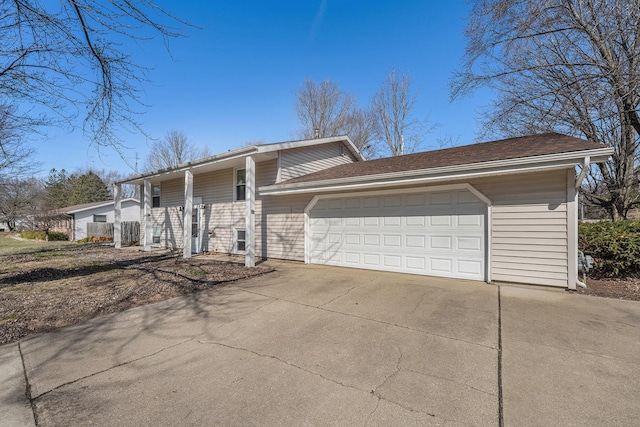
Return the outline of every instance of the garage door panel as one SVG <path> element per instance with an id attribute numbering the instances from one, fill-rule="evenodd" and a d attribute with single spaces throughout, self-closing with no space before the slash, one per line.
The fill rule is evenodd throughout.
<path id="1" fill-rule="evenodd" d="M 452 219 L 450 215 L 437 215 L 431 217 L 431 224 L 429 224 L 433 227 L 438 227 L 442 226 L 449 227 L 452 225 Z"/>
<path id="2" fill-rule="evenodd" d="M 386 227 L 397 227 L 401 226 L 401 218 L 398 216 L 386 216 L 382 218 L 383 225 Z"/>
<path id="3" fill-rule="evenodd" d="M 407 256 L 406 259 L 406 265 L 407 269 L 412 270 L 414 270 L 425 271 L 425 270 L 427 263 L 427 258 L 425 257 Z"/>
<path id="4" fill-rule="evenodd" d="M 406 225 L 409 227 L 415 226 L 416 227 L 425 227 L 426 223 L 426 218 L 423 216 L 407 216 L 405 220 Z"/>
<path id="5" fill-rule="evenodd" d="M 380 218 L 378 217 L 364 217 L 363 224 L 365 226 L 376 226 L 376 227 L 380 225 Z"/>
<path id="6" fill-rule="evenodd" d="M 467 260 L 459 260 L 457 263 L 457 269 L 459 273 L 463 274 L 476 276 L 482 273 L 483 267 L 483 262 L 480 260 L 475 261 Z"/>
<path id="7" fill-rule="evenodd" d="M 399 255 L 383 255 L 383 266 L 386 267 L 397 268 L 401 268 L 402 266 L 402 257 Z"/>
<path id="8" fill-rule="evenodd" d="M 456 247 L 458 250 L 471 251 L 476 251 L 478 252 L 483 251 L 482 238 L 480 237 L 470 237 L 467 236 L 463 237 L 456 237 Z"/>
<path id="9" fill-rule="evenodd" d="M 463 227 L 467 226 L 476 227 L 482 226 L 483 221 L 483 217 L 480 215 L 458 215 L 457 218 L 457 225 Z"/>
<path id="10" fill-rule="evenodd" d="M 436 257 L 430 259 L 430 266 L 432 272 L 437 272 L 451 274 L 453 273 L 452 266 L 452 260 L 448 258 L 434 258 Z"/>
<path id="11" fill-rule="evenodd" d="M 363 236 L 363 240 L 364 246 L 376 246 L 376 247 L 380 245 L 380 236 L 377 234 L 364 234 Z"/>
<path id="12" fill-rule="evenodd" d="M 457 192 L 417 193 L 377 196 L 368 196 L 336 199 L 322 204 L 322 209 L 310 211 L 311 237 L 310 262 L 372 269 L 483 280 L 485 267 L 484 254 L 485 237 L 484 230 L 484 211 L 486 207 L 471 193 L 464 191 Z"/>
<path id="13" fill-rule="evenodd" d="M 426 249 L 426 240 L 427 240 L 426 236 L 422 235 L 406 235 L 405 238 L 405 245 L 407 248 L 416 249 Z"/>
<path id="14" fill-rule="evenodd" d="M 402 246 L 402 236 L 400 235 L 386 235 L 386 233 L 383 237 L 383 242 L 385 247 L 396 247 L 398 248 Z"/>
<path id="15" fill-rule="evenodd" d="M 430 236 L 429 240 L 429 244 L 428 249 L 443 249 L 452 250 L 452 236 Z"/>

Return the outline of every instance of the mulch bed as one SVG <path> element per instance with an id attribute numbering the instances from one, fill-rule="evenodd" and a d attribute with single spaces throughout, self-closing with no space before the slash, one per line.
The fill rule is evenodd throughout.
<path id="1" fill-rule="evenodd" d="M 71 245 L 50 251 L 25 251 L 17 254 L 0 255 L 0 344 L 14 342 L 28 335 L 82 322 L 92 318 L 138 306 L 200 291 L 233 281 L 267 273 L 273 269 L 263 266 L 248 269 L 239 261 L 221 261 L 219 257 L 202 255 L 188 259 L 181 258 L 181 253 L 165 251 L 147 253 L 129 249 L 120 250 L 98 245 Z"/>
<path id="2" fill-rule="evenodd" d="M 587 279 L 587 289 L 578 288 L 577 292 L 581 294 L 626 300 L 640 301 L 640 278 L 632 278 L 620 279 Z"/>

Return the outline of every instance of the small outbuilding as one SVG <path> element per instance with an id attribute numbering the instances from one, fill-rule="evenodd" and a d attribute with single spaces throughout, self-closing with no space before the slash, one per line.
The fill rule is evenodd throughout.
<path id="1" fill-rule="evenodd" d="M 59 212 L 68 215 L 69 219 L 69 229 L 67 232 L 69 236 L 69 240 L 75 241 L 80 240 L 88 236 L 88 228 L 93 224 L 113 224 L 115 220 L 115 203 L 112 199 L 108 201 L 96 202 L 70 206 L 59 210 Z M 128 198 L 121 201 L 120 221 L 140 221 L 140 202 L 136 199 L 132 198 Z"/>

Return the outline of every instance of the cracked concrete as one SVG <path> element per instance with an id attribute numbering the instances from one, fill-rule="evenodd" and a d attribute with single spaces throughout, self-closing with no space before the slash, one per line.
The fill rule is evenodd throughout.
<path id="1" fill-rule="evenodd" d="M 596 303 L 585 297 L 556 292 L 502 287 L 504 387 L 498 385 L 498 288 L 480 283 L 272 261 L 276 273 L 108 316 L 79 325 L 28 338 L 20 343 L 38 425 L 323 425 L 499 425 L 499 392 L 504 391 L 504 425 L 532 424 L 592 424 L 589 420 L 629 423 L 640 416 L 637 409 L 640 347 L 627 341 L 640 342 L 640 304 Z M 25 391 L 25 376 L 12 358 L 18 353 L 16 345 L 0 348 L 0 380 L 10 379 L 0 394 L 2 414 L 13 414 L 14 425 L 33 425 L 33 417 Z M 556 402 L 574 403 L 575 396 L 594 400 L 593 407 L 581 414 Z M 606 398 L 623 394 L 629 398 L 612 403 Z M 587 334 L 578 326 L 591 325 Z M 581 355 L 579 368 L 574 357 Z M 551 406 L 552 413 L 541 413 Z"/>

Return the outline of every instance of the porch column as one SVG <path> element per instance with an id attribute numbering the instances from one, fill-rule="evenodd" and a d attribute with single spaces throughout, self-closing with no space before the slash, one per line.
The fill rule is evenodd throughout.
<path id="1" fill-rule="evenodd" d="M 151 251 L 151 247 L 153 239 L 153 232 L 151 218 L 152 201 L 151 182 L 145 179 L 143 186 L 143 200 L 144 242 L 144 251 Z"/>
<path id="2" fill-rule="evenodd" d="M 121 184 L 116 184 L 114 187 L 114 202 L 115 206 L 114 219 L 114 240 L 115 248 L 121 248 L 121 188 Z"/>
<path id="3" fill-rule="evenodd" d="M 245 170 L 246 174 L 245 201 L 246 205 L 245 222 L 245 266 L 250 267 L 255 267 L 255 160 L 253 156 L 248 156 L 246 159 L 246 165 Z"/>
<path id="4" fill-rule="evenodd" d="M 191 251 L 192 227 L 193 194 L 193 174 L 189 171 L 185 171 L 184 207 L 183 212 L 183 258 L 190 258 L 192 253 Z"/>

